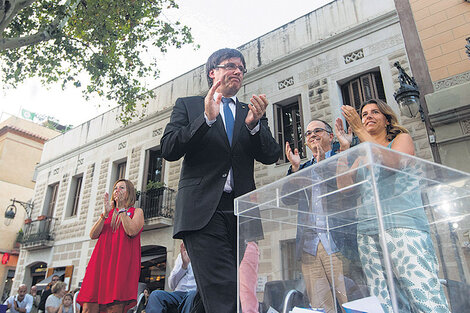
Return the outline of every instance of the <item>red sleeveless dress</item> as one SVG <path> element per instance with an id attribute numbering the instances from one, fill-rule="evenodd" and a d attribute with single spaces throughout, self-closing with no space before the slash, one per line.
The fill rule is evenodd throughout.
<path id="1" fill-rule="evenodd" d="M 97 303 L 101 305 L 111 304 L 115 301 L 129 301 L 124 312 L 136 305 L 136 301 L 137 295 L 141 264 L 141 251 L 140 236 L 142 228 L 136 236 L 130 237 L 126 234 L 121 223 L 118 229 L 113 233 L 111 223 L 113 210 L 111 211 L 105 221 L 103 228 L 88 264 L 81 288 L 76 301 L 81 305 L 86 302 Z M 126 213 L 133 219 L 135 208 L 132 207 Z"/>

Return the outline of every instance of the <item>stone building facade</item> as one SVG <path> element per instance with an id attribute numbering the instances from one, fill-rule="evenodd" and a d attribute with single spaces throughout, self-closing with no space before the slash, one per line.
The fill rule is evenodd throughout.
<path id="1" fill-rule="evenodd" d="M 426 103 L 431 133 L 435 134 L 435 144 L 439 161 L 443 164 L 466 172 L 470 172 L 470 166 L 468 160 L 470 156 L 470 59 L 466 52 L 465 46 L 470 35 L 470 2 L 463 0 L 433 1 L 410 0 L 409 5 L 422 51 L 411 51 L 407 49 L 408 53 L 421 54 L 420 60 L 411 59 L 411 67 L 414 71 L 417 81 L 420 81 L 421 99 Z M 450 242 L 454 241 L 452 245 L 445 245 L 443 255 L 455 254 L 456 258 L 470 262 L 470 230 L 455 219 L 453 225 L 455 233 L 459 233 L 457 242 L 451 231 L 444 235 L 445 240 Z M 442 268 L 453 279 L 465 276 L 465 268 L 457 266 L 450 269 Z M 449 229 L 448 225 L 442 225 L 441 230 Z M 412 29 L 407 33 L 414 33 Z M 394 2 L 405 2 L 400 0 Z"/>
<path id="2" fill-rule="evenodd" d="M 468 172 L 470 171 L 470 166 L 467 161 L 470 156 L 470 121 L 469 117 L 470 97 L 470 60 L 465 47 L 467 43 L 466 39 L 470 37 L 470 2 L 463 0 L 433 1 L 411 0 L 409 2 L 424 55 L 424 62 L 428 69 L 430 84 L 429 88 L 425 88 L 424 94 L 429 113 L 430 122 L 435 130 L 436 140 L 442 164 Z"/>
<path id="3" fill-rule="evenodd" d="M 1 235 L 0 248 L 0 258 L 6 254 L 10 255 L 9 260 L 4 264 L 0 264 L 0 297 L 2 299 L 10 293 L 13 279 L 16 269 L 19 252 L 19 244 L 17 244 L 17 239 L 20 231 L 24 230 L 23 224 L 27 216 L 26 209 L 19 203 L 14 203 L 16 210 L 15 218 L 8 218 L 4 214 L 7 210 L 13 204 L 12 199 L 28 203 L 33 196 L 35 184 L 33 180 L 34 169 L 36 165 L 40 160 L 44 143 L 49 139 L 58 135 L 58 132 L 23 119 L 12 116 L 0 123 L 0 208 L 3 210 L 0 216 L 0 231 Z"/>
<path id="4" fill-rule="evenodd" d="M 103 204 L 103 193 L 111 191 L 113 182 L 120 176 L 130 179 L 142 193 L 138 203 L 145 212 L 155 210 L 155 214 L 147 214 L 142 235 L 142 264 L 150 263 L 148 273 L 141 277 L 145 282 L 157 285 L 171 269 L 179 250 L 179 243 L 172 239 L 172 211 L 174 207 L 174 192 L 178 187 L 181 162 L 164 162 L 159 156 L 159 143 L 176 98 L 189 95 L 204 95 L 208 89 L 203 65 L 156 88 L 154 97 L 146 108 L 146 117 L 123 128 L 117 120 L 118 108 L 109 111 L 48 142 L 37 170 L 37 184 L 35 189 L 33 218 L 46 214 L 55 222 L 46 229 L 50 236 L 45 240 L 22 245 L 18 266 L 25 270 L 16 272 L 15 284 L 30 283 L 29 269 L 40 261 L 53 271 L 66 271 L 70 287 L 76 287 L 83 278 L 86 266 L 96 242 L 89 239 L 88 233 L 101 212 Z M 345 104 L 357 105 L 369 97 L 378 97 L 388 102 L 395 111 L 399 111 L 392 94 L 400 87 L 393 63 L 398 60 L 409 73 L 410 67 L 398 16 L 393 0 L 373 1 L 337 0 L 239 47 L 246 59 L 248 72 L 245 77 L 243 86 L 237 96 L 246 103 L 253 94 L 265 93 L 270 102 L 266 113 L 272 133 L 283 148 L 286 140 L 299 149 L 304 147 L 303 134 L 306 126 L 312 119 L 319 118 L 333 124 L 335 119 L 340 116 L 340 105 Z M 400 116 L 400 120 L 410 131 L 415 143 L 417 156 L 429 160 L 433 160 L 425 128 L 420 118 L 408 118 Z M 258 188 L 285 176 L 288 168 L 285 158 L 281 158 L 277 164 L 268 166 L 255 163 L 255 178 Z M 152 198 L 146 188 L 149 182 L 159 180 L 165 184 L 160 195 Z M 281 258 L 279 249 L 263 247 L 262 259 Z M 287 242 L 295 237 L 295 228 L 265 235 L 282 236 Z M 303 162 L 312 157 L 309 151 L 302 150 Z M 259 270 L 268 265 L 262 263 Z M 167 267 L 161 272 L 164 263 Z"/>

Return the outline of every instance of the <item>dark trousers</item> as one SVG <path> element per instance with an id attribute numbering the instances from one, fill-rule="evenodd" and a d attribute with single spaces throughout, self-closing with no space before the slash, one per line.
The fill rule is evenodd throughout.
<path id="1" fill-rule="evenodd" d="M 217 209 L 208 224 L 200 230 L 192 232 L 186 233 L 183 239 L 189 255 L 199 292 L 203 302 L 206 313 L 235 313 L 237 309 L 237 243 L 236 235 L 237 231 L 236 218 L 233 212 L 233 196 L 224 192 L 219 203 Z"/>

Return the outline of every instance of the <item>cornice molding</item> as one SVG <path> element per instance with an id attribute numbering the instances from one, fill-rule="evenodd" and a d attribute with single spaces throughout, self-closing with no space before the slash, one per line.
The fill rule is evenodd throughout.
<path id="1" fill-rule="evenodd" d="M 463 106 L 456 108 L 448 109 L 450 110 L 440 111 L 439 113 L 429 114 L 429 117 L 431 122 L 433 126 L 438 126 L 443 124 L 447 124 L 470 118 L 470 105 L 465 105 L 467 106 Z"/>
<path id="2" fill-rule="evenodd" d="M 162 120 L 169 118 L 173 107 L 171 107 L 163 110 L 155 112 L 141 120 L 137 121 L 129 126 L 122 128 L 117 129 L 112 131 L 111 133 L 91 141 L 81 146 L 71 150 L 45 162 L 40 164 L 36 167 L 36 171 L 40 172 L 45 168 L 56 165 L 62 162 L 67 159 L 70 159 L 91 150 L 95 148 L 106 144 L 128 134 L 142 129 Z M 130 149 L 133 146 L 129 146 Z"/>

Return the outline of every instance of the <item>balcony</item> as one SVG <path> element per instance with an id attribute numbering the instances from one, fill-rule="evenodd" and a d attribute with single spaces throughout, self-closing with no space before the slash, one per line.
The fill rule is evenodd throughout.
<path id="1" fill-rule="evenodd" d="M 166 187 L 162 187 L 157 189 L 149 190 L 140 194 L 140 205 L 143 210 L 145 219 L 144 230 L 148 230 L 153 229 L 167 227 L 173 225 L 174 209 L 173 210 L 175 191 Z"/>
<path id="2" fill-rule="evenodd" d="M 22 249 L 33 250 L 40 249 L 50 247 L 52 247 L 54 242 L 54 231 L 55 223 L 56 219 L 52 217 L 45 217 L 44 219 L 31 221 L 29 224 L 25 225 L 25 231 L 22 240 Z"/>

